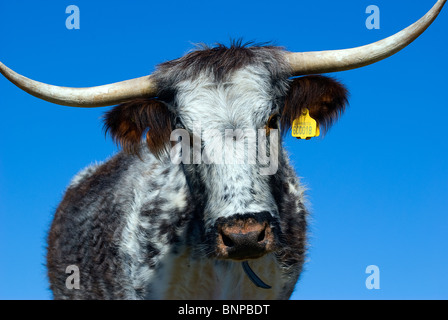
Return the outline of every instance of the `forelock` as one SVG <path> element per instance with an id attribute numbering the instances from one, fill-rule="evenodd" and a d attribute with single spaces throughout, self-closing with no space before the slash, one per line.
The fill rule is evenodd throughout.
<path id="1" fill-rule="evenodd" d="M 284 57 L 284 52 L 283 48 L 269 45 L 255 45 L 243 44 L 240 42 L 234 42 L 228 47 L 219 43 L 213 47 L 202 45 L 180 58 L 163 63 L 158 66 L 154 76 L 159 86 L 159 96 L 165 96 L 171 94 L 173 89 L 179 83 L 183 81 L 193 80 L 201 75 L 209 77 L 213 82 L 220 83 L 227 81 L 236 71 L 251 65 L 268 73 L 272 86 L 285 87 L 283 83 L 278 83 L 286 80 L 289 76 L 290 71 Z"/>

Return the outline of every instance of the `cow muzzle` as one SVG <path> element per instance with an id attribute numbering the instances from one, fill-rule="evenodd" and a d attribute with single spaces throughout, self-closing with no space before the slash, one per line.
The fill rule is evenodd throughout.
<path id="1" fill-rule="evenodd" d="M 246 218 L 239 217 L 227 219 L 217 224 L 217 240 L 216 253 L 218 258 L 225 259 L 239 260 L 239 261 L 259 258 L 268 253 L 273 251 L 275 246 L 275 237 L 272 229 L 268 221 L 257 221 L 254 217 Z"/>

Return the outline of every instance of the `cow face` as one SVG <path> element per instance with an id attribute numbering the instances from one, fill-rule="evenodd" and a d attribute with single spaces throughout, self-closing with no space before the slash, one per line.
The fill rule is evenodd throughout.
<path id="1" fill-rule="evenodd" d="M 192 194 L 197 206 L 198 218 L 202 235 L 197 241 L 206 242 L 209 247 L 207 251 L 217 258 L 240 260 L 257 258 L 282 247 L 279 205 L 279 167 L 288 163 L 281 144 L 282 136 L 290 129 L 292 121 L 299 116 L 304 108 L 308 108 L 312 117 L 317 120 L 323 130 L 328 128 L 342 111 L 346 103 L 346 89 L 334 80 L 320 76 L 310 76 L 290 80 L 288 66 L 284 61 L 281 50 L 274 47 L 234 47 L 228 48 L 220 47 L 195 51 L 179 59 L 162 64 L 155 75 L 161 89 L 157 98 L 135 100 L 120 105 L 108 112 L 105 117 L 105 126 L 115 140 L 122 145 L 125 151 L 138 154 L 142 135 L 146 133 L 147 147 L 162 161 L 171 161 L 182 166 Z"/>

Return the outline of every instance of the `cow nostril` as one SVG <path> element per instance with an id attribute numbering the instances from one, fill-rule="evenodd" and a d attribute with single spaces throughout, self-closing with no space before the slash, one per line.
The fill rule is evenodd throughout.
<path id="1" fill-rule="evenodd" d="M 234 245 L 234 243 L 231 238 L 227 236 L 227 235 L 221 232 L 221 236 L 223 243 L 226 247 L 233 247 Z"/>
<path id="2" fill-rule="evenodd" d="M 265 240 L 265 236 L 266 232 L 265 233 L 266 228 L 264 228 L 260 233 L 258 236 L 257 241 L 260 242 L 264 241 Z"/>

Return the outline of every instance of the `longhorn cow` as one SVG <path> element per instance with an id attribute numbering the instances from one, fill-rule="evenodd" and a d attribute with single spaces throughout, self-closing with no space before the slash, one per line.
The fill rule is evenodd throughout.
<path id="1" fill-rule="evenodd" d="M 434 21 L 447 0 L 439 0 L 429 12 L 413 25 L 386 39 L 360 47 L 342 50 L 315 52 L 289 52 L 274 46 L 250 46 L 234 43 L 230 46 L 203 47 L 178 59 L 160 64 L 154 73 L 144 77 L 98 87 L 80 88 L 57 87 L 32 80 L 18 74 L 0 63 L 0 72 L 20 88 L 37 97 L 57 104 L 78 107 L 100 107 L 119 104 L 104 115 L 105 130 L 125 149 L 106 162 L 87 167 L 74 177 L 56 211 L 48 237 L 47 265 L 51 289 L 56 299 L 288 299 L 302 271 L 306 249 L 307 213 L 304 197 L 305 191 L 289 162 L 287 154 L 281 146 L 282 137 L 306 109 L 322 130 L 327 130 L 343 111 L 347 102 L 347 89 L 334 79 L 315 74 L 343 71 L 366 66 L 388 57 L 410 44 Z M 66 267 L 76 265 L 80 273 L 80 289 L 72 290 L 66 286 Z M 209 161 L 239 143 L 244 147 L 233 152 L 231 157 L 242 161 L 235 163 Z M 272 170 L 264 170 L 269 163 L 257 156 L 262 150 L 268 154 Z M 250 155 L 244 148 L 253 146 L 254 153 Z M 194 161 L 198 153 L 203 155 L 202 161 Z"/>

